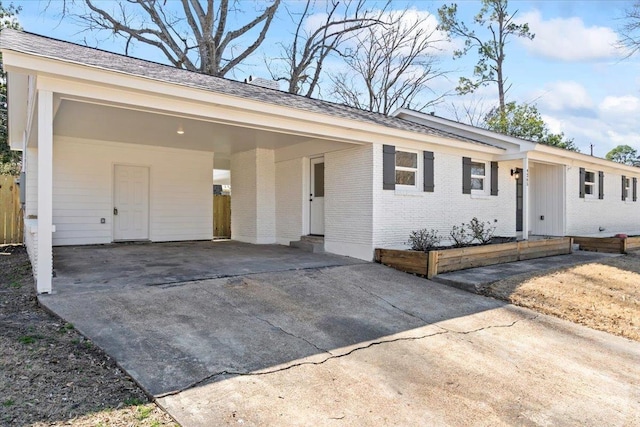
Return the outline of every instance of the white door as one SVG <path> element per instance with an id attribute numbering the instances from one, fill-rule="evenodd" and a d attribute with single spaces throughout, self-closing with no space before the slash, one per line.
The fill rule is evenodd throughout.
<path id="1" fill-rule="evenodd" d="M 114 240 L 118 241 L 139 240 L 147 240 L 149 236 L 149 171 L 148 167 L 116 165 L 114 172 L 114 205 L 113 209 L 114 227 Z"/>
<path id="2" fill-rule="evenodd" d="M 324 235 L 324 158 L 315 158 L 311 160 L 310 174 L 311 172 L 310 187 L 310 234 L 317 235 Z"/>

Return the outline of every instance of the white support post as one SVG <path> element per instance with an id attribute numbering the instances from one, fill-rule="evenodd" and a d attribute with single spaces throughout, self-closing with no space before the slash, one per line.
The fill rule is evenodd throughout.
<path id="1" fill-rule="evenodd" d="M 37 191 L 38 205 L 38 221 L 37 268 L 36 287 L 38 293 L 52 293 L 52 271 L 53 267 L 52 244 L 53 223 L 52 216 L 52 198 L 53 144 L 53 97 L 51 91 L 39 91 L 38 96 L 38 183 Z"/>
<path id="2" fill-rule="evenodd" d="M 524 240 L 528 240 L 529 234 L 529 208 L 530 204 L 529 195 L 529 161 L 527 155 L 522 159 L 523 181 L 523 205 L 522 232 Z"/>

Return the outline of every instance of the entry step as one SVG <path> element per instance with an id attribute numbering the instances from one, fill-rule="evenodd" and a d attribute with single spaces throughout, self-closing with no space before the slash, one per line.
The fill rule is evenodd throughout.
<path id="1" fill-rule="evenodd" d="M 309 252 L 316 253 L 320 253 L 324 252 L 324 236 L 301 236 L 300 241 L 291 241 L 290 246 Z"/>

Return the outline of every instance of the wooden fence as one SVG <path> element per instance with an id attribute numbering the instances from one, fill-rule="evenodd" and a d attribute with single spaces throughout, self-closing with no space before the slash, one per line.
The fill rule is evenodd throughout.
<path id="1" fill-rule="evenodd" d="M 447 249 L 430 251 L 426 253 L 417 251 L 381 249 L 376 249 L 375 254 L 376 261 L 402 271 L 422 275 L 431 278 L 441 273 L 497 264 L 571 253 L 572 249 L 572 238 L 555 238 L 542 240 L 514 242 L 510 243 Z"/>
<path id="2" fill-rule="evenodd" d="M 222 237 L 231 238 L 231 213 L 230 196 L 226 195 L 213 195 L 213 219 L 214 237 Z"/>
<path id="3" fill-rule="evenodd" d="M 24 226 L 19 197 L 19 186 L 15 184 L 16 176 L 0 175 L 0 244 L 15 244 L 23 242 L 23 230 Z"/>

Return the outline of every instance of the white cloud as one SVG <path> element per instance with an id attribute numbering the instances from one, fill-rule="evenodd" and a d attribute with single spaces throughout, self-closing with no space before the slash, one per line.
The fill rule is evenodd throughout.
<path id="1" fill-rule="evenodd" d="M 522 15 L 517 19 L 518 23 L 528 23 L 531 31 L 536 37 L 532 40 L 518 39 L 532 54 L 551 59 L 570 62 L 575 61 L 584 61 L 613 58 L 623 56 L 624 52 L 616 47 L 619 41 L 617 33 L 611 27 L 597 26 L 586 26 L 582 19 L 578 17 L 566 18 L 556 18 L 544 20 L 539 11 L 533 11 Z"/>
<path id="2" fill-rule="evenodd" d="M 634 115 L 637 119 L 637 115 L 640 114 L 640 98 L 630 95 L 618 97 L 612 96 L 608 96 L 603 99 L 599 105 L 599 109 L 603 114 L 610 115 Z"/>
<path id="3" fill-rule="evenodd" d="M 557 82 L 547 83 L 542 90 L 535 91 L 533 96 L 541 106 L 552 111 L 573 110 L 584 110 L 593 108 L 594 104 L 586 89 L 580 83 L 573 81 L 555 81 Z"/>

